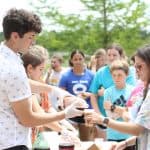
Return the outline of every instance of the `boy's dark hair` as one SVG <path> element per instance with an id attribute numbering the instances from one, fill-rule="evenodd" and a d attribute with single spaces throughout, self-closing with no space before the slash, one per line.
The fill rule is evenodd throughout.
<path id="1" fill-rule="evenodd" d="M 10 9 L 7 13 L 3 20 L 3 30 L 4 36 L 6 40 L 10 39 L 10 36 L 12 32 L 17 32 L 21 38 L 22 38 L 25 33 L 30 32 L 40 33 L 42 29 L 42 25 L 40 19 L 37 15 L 23 9 Z"/>

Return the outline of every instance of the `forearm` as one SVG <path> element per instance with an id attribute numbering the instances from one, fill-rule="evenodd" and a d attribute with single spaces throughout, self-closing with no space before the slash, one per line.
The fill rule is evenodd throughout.
<path id="1" fill-rule="evenodd" d="M 117 121 L 110 119 L 109 120 L 108 127 L 112 128 L 121 132 L 137 136 L 139 136 L 142 131 L 143 133 L 143 127 L 140 126 L 134 123 L 128 122 L 123 122 Z"/>
<path id="2" fill-rule="evenodd" d="M 126 144 L 125 142 L 126 146 L 131 146 L 136 144 L 136 136 L 133 136 L 125 140 Z"/>
<path id="3" fill-rule="evenodd" d="M 44 126 L 49 128 L 54 131 L 59 132 L 61 132 L 63 128 L 62 127 L 58 122 L 51 122 L 53 123 L 45 124 Z"/>
<path id="4" fill-rule="evenodd" d="M 14 112 L 20 123 L 21 123 L 25 126 L 30 127 L 38 126 L 50 123 L 55 121 L 59 121 L 65 118 L 71 118 L 77 116 L 82 116 L 84 112 L 77 109 L 75 108 L 77 107 L 83 107 L 83 108 L 87 107 L 87 105 L 84 100 L 80 101 L 79 100 L 75 102 L 66 108 L 64 111 L 51 113 L 41 113 L 33 112 L 32 101 L 29 99 L 22 99 L 24 100 L 13 102 L 12 101 L 11 106 Z"/>
<path id="5" fill-rule="evenodd" d="M 36 93 L 47 92 L 51 92 L 51 91 L 53 87 L 49 85 L 39 82 L 29 79 L 30 86 L 32 91 L 32 93 Z"/>
<path id="6" fill-rule="evenodd" d="M 44 126 L 49 128 L 55 131 L 60 132 L 62 129 L 61 125 L 57 122 L 52 122 L 50 123 L 44 125 Z M 33 111 L 39 113 L 40 114 L 41 113 L 46 114 L 42 108 L 40 109 L 36 110 L 38 111 Z M 52 108 L 51 108 L 49 112 L 50 113 L 56 113 L 56 110 Z"/>
<path id="7" fill-rule="evenodd" d="M 100 114 L 101 114 L 101 113 L 98 106 L 97 101 L 97 97 L 93 94 L 92 93 L 90 97 L 91 99 L 91 104 L 93 108 L 95 111 L 96 112 Z"/>
<path id="8" fill-rule="evenodd" d="M 49 128 L 57 132 L 60 132 L 62 129 L 61 125 L 57 122 L 52 122 L 50 123 L 44 125 L 44 126 Z M 37 111 L 34 111 L 40 114 L 41 113 L 46 114 L 42 108 Z M 54 109 L 52 107 L 49 111 L 49 113 L 56 113 L 58 112 Z"/>
<path id="9" fill-rule="evenodd" d="M 65 118 L 65 112 L 63 111 L 55 113 L 39 113 L 33 112 L 29 115 L 31 116 L 25 117 L 27 119 L 21 120 L 21 123 L 25 126 L 31 127 L 38 126 L 45 124 L 48 124 L 52 122 L 61 120 Z"/>

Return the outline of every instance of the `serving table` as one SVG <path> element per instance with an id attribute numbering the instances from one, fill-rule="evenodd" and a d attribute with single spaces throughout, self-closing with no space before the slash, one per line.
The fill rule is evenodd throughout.
<path id="1" fill-rule="evenodd" d="M 103 141 L 96 142 L 92 141 L 84 141 L 86 142 L 81 142 L 81 145 L 79 146 L 75 146 L 75 150 L 110 150 L 111 144 L 111 142 Z M 50 148 L 50 150 L 59 150 L 58 146 L 59 148 L 59 145 L 60 137 L 57 132 L 50 131 L 52 132 L 44 132 L 42 133 L 44 138 L 48 141 L 48 144 Z M 93 147 L 97 146 L 96 147 L 96 148 Z M 92 146 L 93 148 L 93 149 L 91 148 Z"/>

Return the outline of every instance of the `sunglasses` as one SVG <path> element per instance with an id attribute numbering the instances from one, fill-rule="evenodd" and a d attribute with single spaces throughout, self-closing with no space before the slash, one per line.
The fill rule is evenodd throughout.
<path id="1" fill-rule="evenodd" d="M 137 71 L 141 71 L 143 65 L 142 64 L 136 65 L 135 63 L 135 68 Z"/>
<path id="2" fill-rule="evenodd" d="M 139 70 L 141 70 L 142 66 L 143 65 L 136 65 L 135 68 Z"/>

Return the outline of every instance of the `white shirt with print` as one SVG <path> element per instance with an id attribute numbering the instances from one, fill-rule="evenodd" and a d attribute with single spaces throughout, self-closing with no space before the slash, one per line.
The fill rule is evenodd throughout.
<path id="1" fill-rule="evenodd" d="M 25 127 L 19 123 L 19 121 L 16 116 L 11 106 L 10 102 L 20 101 L 31 96 L 31 91 L 26 74 L 19 55 L 15 53 L 10 49 L 2 43 L 0 46 L 0 97 L 0 149 L 2 149 L 10 147 L 17 145 L 23 145 L 30 146 L 31 142 L 30 137 L 30 128 Z"/>

